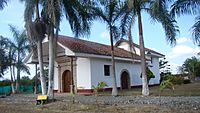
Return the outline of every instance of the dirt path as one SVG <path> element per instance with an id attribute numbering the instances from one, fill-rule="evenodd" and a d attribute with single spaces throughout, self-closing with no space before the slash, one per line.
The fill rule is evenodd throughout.
<path id="1" fill-rule="evenodd" d="M 142 98 L 144 97 L 124 97 L 126 96 L 121 97 L 117 97 L 117 98 L 105 96 L 106 100 L 110 98 L 111 103 L 107 103 L 103 102 L 102 98 L 104 98 L 103 96 L 98 98 L 98 103 L 95 102 L 95 97 L 93 96 L 79 96 L 75 97 L 75 102 L 76 103 L 72 104 L 71 97 L 65 94 L 61 94 L 57 95 L 56 96 L 57 101 L 49 103 L 45 105 L 35 105 L 36 103 L 35 101 L 36 95 L 30 94 L 21 94 L 17 95 L 9 96 L 5 98 L 0 98 L 0 113 L 63 113 L 61 112 L 70 113 L 97 113 L 95 112 L 104 113 L 199 113 L 200 107 L 199 100 L 200 102 L 200 97 L 177 97 L 178 99 L 175 100 L 176 97 L 161 97 L 163 101 L 167 100 L 172 99 L 174 103 L 157 104 L 154 102 L 157 102 L 156 97 Z M 137 101 L 142 101 L 137 103 L 135 101 L 127 102 L 129 98 L 138 99 Z M 83 100 L 88 101 L 88 99 L 93 100 L 92 102 L 84 102 L 83 104 Z M 145 103 L 141 102 L 143 101 L 147 103 Z M 148 103 L 148 102 L 152 102 L 153 103 Z M 172 105 L 167 105 L 170 104 Z"/>

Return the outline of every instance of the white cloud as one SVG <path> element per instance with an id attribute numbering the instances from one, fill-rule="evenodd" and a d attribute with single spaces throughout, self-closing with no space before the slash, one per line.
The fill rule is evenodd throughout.
<path id="1" fill-rule="evenodd" d="M 178 38 L 177 40 L 177 44 L 181 44 L 192 40 L 188 39 L 190 38 L 183 37 L 182 38 Z"/>
<path id="2" fill-rule="evenodd" d="M 186 55 L 196 55 L 199 51 L 200 53 L 200 49 L 198 48 L 194 48 L 184 45 L 178 45 L 173 48 L 172 49 L 172 50 L 166 57 L 171 59 Z"/>
<path id="3" fill-rule="evenodd" d="M 109 38 L 109 33 L 107 31 L 103 31 L 105 32 L 102 32 L 100 36 L 103 38 Z"/>
<path id="4" fill-rule="evenodd" d="M 182 65 L 174 63 L 169 63 L 170 67 L 170 72 L 171 70 L 172 74 L 177 74 L 178 72 L 178 67 Z"/>

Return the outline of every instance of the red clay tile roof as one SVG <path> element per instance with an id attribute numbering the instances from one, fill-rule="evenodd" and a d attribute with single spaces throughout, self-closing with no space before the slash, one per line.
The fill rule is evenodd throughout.
<path id="1" fill-rule="evenodd" d="M 162 54 L 151 49 L 147 48 L 144 49 L 146 50 L 144 51 L 149 52 L 157 54 L 161 56 L 166 56 Z M 122 38 L 115 44 L 116 48 L 121 42 L 125 42 L 129 43 L 128 40 Z M 132 43 L 134 47 L 140 48 L 139 47 L 139 45 L 134 43 Z"/>
<path id="2" fill-rule="evenodd" d="M 61 36 L 61 34 L 58 38 L 58 42 L 65 46 L 71 50 L 76 53 L 83 53 L 99 55 L 111 56 L 111 50 L 110 46 L 94 42 L 83 40 L 76 38 L 74 38 L 66 36 Z M 114 50 L 114 54 L 116 57 L 127 58 L 132 58 L 131 55 L 131 53 L 123 49 L 115 47 Z M 134 59 L 140 59 L 140 56 L 134 54 Z"/>

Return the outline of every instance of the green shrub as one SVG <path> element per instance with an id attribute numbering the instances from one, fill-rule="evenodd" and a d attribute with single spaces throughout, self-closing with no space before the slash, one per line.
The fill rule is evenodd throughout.
<path id="1" fill-rule="evenodd" d="M 169 89 L 174 90 L 175 88 L 174 89 L 174 85 L 170 80 L 169 78 L 169 80 L 164 80 L 163 83 L 162 81 L 160 85 L 160 89 L 161 93 L 164 89 Z"/>
<path id="2" fill-rule="evenodd" d="M 149 67 L 146 67 L 147 80 L 148 84 L 151 78 L 155 78 L 155 76 L 151 70 L 150 71 Z M 142 72 L 140 76 L 142 79 Z"/>
<path id="3" fill-rule="evenodd" d="M 173 76 L 171 80 L 172 83 L 176 85 L 180 85 L 183 84 L 184 80 L 181 76 Z"/>
<path id="4" fill-rule="evenodd" d="M 183 84 L 184 80 L 183 77 L 179 76 L 170 75 L 166 75 L 165 77 L 164 75 L 164 81 L 168 80 L 174 84 L 175 85 L 179 85 Z"/>
<path id="5" fill-rule="evenodd" d="M 0 86 L 10 86 L 11 83 L 10 80 L 6 79 L 7 80 L 0 81 Z"/>
<path id="6" fill-rule="evenodd" d="M 155 78 L 155 76 L 151 70 L 147 67 L 146 66 L 146 71 L 148 83 L 149 83 L 149 82 L 151 78 Z"/>
<path id="7" fill-rule="evenodd" d="M 104 88 L 104 87 L 108 86 L 104 81 L 100 81 L 102 82 L 99 82 L 97 86 L 92 86 L 93 90 L 94 88 L 94 92 L 97 96 L 99 91 L 100 90 Z"/>
<path id="8" fill-rule="evenodd" d="M 173 76 L 170 74 L 168 74 L 164 76 L 163 78 L 164 82 L 166 80 L 172 80 Z"/>

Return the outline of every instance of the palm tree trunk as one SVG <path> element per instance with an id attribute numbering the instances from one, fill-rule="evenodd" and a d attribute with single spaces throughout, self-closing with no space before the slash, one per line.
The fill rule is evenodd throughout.
<path id="1" fill-rule="evenodd" d="M 42 94 L 45 95 L 46 95 L 46 80 L 44 76 L 44 70 L 43 66 L 44 68 L 43 63 L 43 59 L 42 44 L 42 40 L 39 40 L 37 44 L 38 54 L 39 65 L 40 71 L 40 78 L 41 84 Z"/>
<path id="2" fill-rule="evenodd" d="M 55 60 L 54 56 L 55 58 L 54 51 L 54 29 L 52 24 L 50 25 L 50 29 L 49 44 L 49 76 L 48 91 L 48 95 L 50 99 L 54 99 L 53 90 L 54 82 L 53 77 L 54 79 L 54 58 Z"/>
<path id="3" fill-rule="evenodd" d="M 13 81 L 16 81 L 15 74 L 15 66 L 13 64 L 12 68 L 13 74 Z"/>
<path id="4" fill-rule="evenodd" d="M 18 56 L 17 63 L 17 75 L 16 88 L 16 92 L 19 93 L 20 91 L 20 73 L 19 60 L 20 54 L 18 50 L 18 54 L 17 58 Z"/>
<path id="5" fill-rule="evenodd" d="M 17 69 L 17 74 L 16 87 L 16 92 L 19 93 L 19 92 L 20 88 L 19 90 L 20 84 L 20 71 L 21 70 Z"/>
<path id="6" fill-rule="evenodd" d="M 134 22 L 134 15 L 133 17 L 132 15 L 131 20 L 128 27 L 128 36 L 129 44 L 131 55 L 133 62 L 134 64 L 134 56 L 133 51 L 136 55 L 135 47 L 134 49 L 133 43 L 131 30 L 133 22 Z"/>
<path id="7" fill-rule="evenodd" d="M 194 63 L 192 67 L 193 71 L 192 76 L 192 80 L 194 83 L 195 79 L 195 76 L 196 78 L 195 73 L 195 66 Z"/>
<path id="8" fill-rule="evenodd" d="M 142 23 L 141 18 L 141 14 L 139 11 L 138 16 L 138 22 L 139 36 L 140 53 L 141 57 L 141 64 L 142 78 L 142 94 L 143 96 L 147 96 L 149 95 L 149 91 L 147 79 L 146 70 L 146 66 L 145 51 L 144 43 L 143 34 Z"/>
<path id="9" fill-rule="evenodd" d="M 115 67 L 114 53 L 113 39 L 112 30 L 112 28 L 110 28 L 110 35 L 111 49 L 112 63 L 112 82 L 113 80 L 112 84 L 112 88 L 113 86 L 112 91 L 112 96 L 117 96 L 118 95 L 117 86 L 116 78 Z"/>
<path id="10" fill-rule="evenodd" d="M 12 66 L 10 66 L 10 70 L 11 80 L 11 86 L 12 94 L 15 94 L 14 83 L 13 79 Z"/>
<path id="11" fill-rule="evenodd" d="M 34 86 L 35 84 L 34 89 L 34 94 L 37 94 L 37 88 L 38 90 L 37 83 L 38 80 L 36 79 L 38 78 L 37 75 L 37 64 L 35 64 L 35 82 Z"/>

